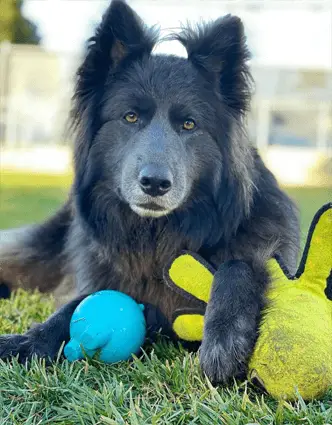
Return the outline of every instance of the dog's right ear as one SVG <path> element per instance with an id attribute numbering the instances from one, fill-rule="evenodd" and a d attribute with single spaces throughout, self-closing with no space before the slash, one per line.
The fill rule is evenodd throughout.
<path id="1" fill-rule="evenodd" d="M 75 148 L 75 177 L 76 187 L 85 188 L 91 179 L 91 172 L 89 164 L 89 153 L 93 138 L 100 126 L 98 110 L 104 91 L 105 83 L 117 72 L 123 69 L 131 62 L 150 54 L 158 38 L 158 33 L 154 28 L 148 29 L 139 17 L 123 0 L 113 0 L 103 17 L 102 21 L 95 31 L 95 35 L 90 39 L 86 55 L 77 73 L 77 79 L 73 102 L 72 116 L 73 126 L 77 133 Z"/>
<path id="2" fill-rule="evenodd" d="M 154 28 L 148 29 L 137 14 L 122 0 L 113 0 L 111 4 L 105 13 L 100 24 L 97 28 L 94 35 L 89 41 L 87 53 L 84 60 L 77 73 L 77 81 L 74 98 L 74 120 L 80 120 L 80 119 L 92 97 L 97 96 L 106 81 L 108 76 L 130 61 L 139 59 L 145 55 L 150 54 L 157 40 L 158 34 Z"/>

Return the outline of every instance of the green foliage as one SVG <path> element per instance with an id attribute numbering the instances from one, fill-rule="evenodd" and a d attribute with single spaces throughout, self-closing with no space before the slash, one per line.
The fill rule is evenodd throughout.
<path id="1" fill-rule="evenodd" d="M 26 44 L 39 44 L 40 40 L 36 25 L 22 15 L 23 0 L 0 0 L 0 42 L 6 40 L 13 43 Z"/>
<path id="2" fill-rule="evenodd" d="M 12 27 L 14 19 L 15 13 L 14 2 L 9 0 L 0 0 L 0 8 L 1 12 L 0 19 L 0 41 L 2 41 L 6 40 L 11 41 L 12 39 Z"/>

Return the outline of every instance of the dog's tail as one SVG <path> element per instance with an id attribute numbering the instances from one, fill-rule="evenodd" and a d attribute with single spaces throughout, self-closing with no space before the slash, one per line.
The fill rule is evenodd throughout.
<path id="1" fill-rule="evenodd" d="M 54 216 L 42 224 L 29 226 L 0 232 L 0 297 L 8 297 L 11 291 L 20 287 L 24 289 L 29 290 L 37 288 L 42 292 L 54 292 L 59 286 L 63 286 L 66 281 L 66 287 L 70 279 L 71 273 L 69 269 L 69 263 L 66 252 L 66 244 L 69 230 L 72 219 L 72 211 L 70 199 Z"/>

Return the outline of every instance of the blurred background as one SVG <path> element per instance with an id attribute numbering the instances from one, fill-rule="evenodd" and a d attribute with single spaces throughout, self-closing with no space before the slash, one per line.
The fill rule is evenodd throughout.
<path id="1" fill-rule="evenodd" d="M 127 1 L 149 25 L 159 24 L 164 34 L 179 27 L 181 22 L 214 19 L 227 13 L 238 14 L 244 22 L 252 55 L 251 65 L 256 87 L 251 113 L 248 119 L 249 132 L 267 164 L 286 188 L 299 201 L 305 225 L 316 208 L 332 198 L 332 0 L 174 0 L 131 0 Z M 0 114 L 1 182 L 0 227 L 7 227 L 42 218 L 53 210 L 64 197 L 66 189 L 71 180 L 71 140 L 66 130 L 75 71 L 82 56 L 84 45 L 110 0 L 0 0 Z M 184 49 L 175 41 L 157 45 L 156 52 L 185 55 Z"/>

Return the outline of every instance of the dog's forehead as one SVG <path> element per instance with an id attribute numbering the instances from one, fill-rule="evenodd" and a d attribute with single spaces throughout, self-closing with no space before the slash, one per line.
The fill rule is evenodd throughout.
<path id="1" fill-rule="evenodd" d="M 155 97 L 161 97 L 163 100 L 182 97 L 188 99 L 196 97 L 199 91 L 200 80 L 198 73 L 187 59 L 179 57 L 166 55 L 153 55 L 134 66 L 129 74 L 129 81 L 133 84 L 140 90 Z"/>
<path id="2" fill-rule="evenodd" d="M 213 116 L 218 108 L 219 101 L 214 92 L 214 88 L 186 58 L 163 55 L 153 55 L 141 61 L 135 62 L 123 73 L 118 75 L 112 82 L 109 90 L 106 90 L 105 97 L 105 107 L 108 114 L 116 113 L 119 109 L 123 110 L 133 108 L 137 105 L 138 109 L 161 108 L 168 111 L 172 108 L 180 106 L 186 109 L 181 112 L 190 115 L 195 114 L 208 120 Z"/>

